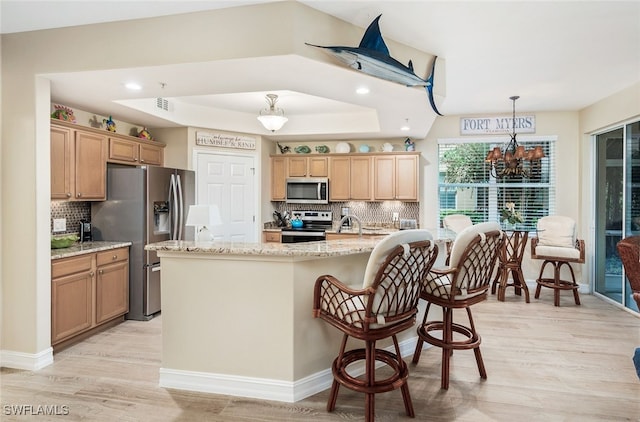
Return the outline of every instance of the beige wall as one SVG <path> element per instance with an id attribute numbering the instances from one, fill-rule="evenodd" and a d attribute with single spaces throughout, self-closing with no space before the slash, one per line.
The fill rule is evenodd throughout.
<path id="1" fill-rule="evenodd" d="M 579 157 L 575 154 L 580 141 L 578 112 L 558 112 L 552 113 L 546 112 L 544 113 L 535 113 L 536 119 L 536 133 L 532 136 L 557 136 L 557 148 L 556 152 L 558 157 L 570 157 L 570 159 L 561 161 L 556 168 L 558 181 L 563 181 L 556 186 L 556 210 L 558 214 L 566 215 L 576 219 L 579 219 L 579 193 L 580 181 L 578 177 L 579 171 Z M 460 137 L 460 118 L 465 116 L 445 116 L 437 119 L 426 139 L 417 143 L 418 150 L 422 151 L 426 161 L 423 183 L 423 193 L 424 215 L 428 227 L 430 221 L 434 227 L 438 219 L 438 203 L 434 202 L 437 197 L 437 186 L 433 182 L 438 180 L 437 156 L 437 139 Z"/>
<path id="2" fill-rule="evenodd" d="M 331 38 L 335 41 L 359 38 L 362 30 L 297 3 L 279 2 L 266 5 L 243 7 L 141 20 L 1 35 L 1 79 L 0 196 L 0 245 L 1 313 L 0 350 L 35 355 L 47 350 L 50 344 L 50 324 L 49 173 L 49 124 L 50 92 L 47 79 L 39 76 L 48 73 L 100 70 L 285 54 L 298 54 L 324 61 L 329 59 L 320 52 L 303 48 L 305 39 Z M 457 136 L 457 117 L 438 118 L 427 140 L 417 141 L 417 149 L 423 152 L 421 201 L 425 217 L 436 222 L 437 216 L 433 204 L 436 200 L 435 138 Z M 630 96 L 637 96 L 637 87 L 626 96 L 612 98 L 603 103 L 606 114 L 597 107 L 584 110 L 585 128 L 597 127 L 626 118 L 630 113 L 624 110 Z M 559 142 L 567 157 L 574 157 L 580 139 L 577 116 L 563 112 L 554 127 L 546 128 L 547 118 L 539 114 L 539 128 L 559 135 Z M 575 181 L 559 187 L 558 198 L 563 198 L 558 210 L 573 215 L 578 205 L 579 182 Z M 577 164 L 563 164 L 562 174 L 572 181 L 581 175 Z M 394 51 L 403 56 L 406 48 L 392 43 Z M 417 68 L 428 66 L 417 58 L 414 62 Z M 639 115 L 638 106 L 633 101 L 632 115 Z M 264 147 L 261 160 L 264 165 L 267 151 Z M 273 22 L 278 22 L 278 31 L 273 31 Z M 107 48 L 118 53 L 108 55 Z M 549 123 L 557 120 L 550 114 Z M 590 206 L 585 198 L 581 205 Z M 212 43 L 216 38 L 225 42 Z M 267 188 L 263 179 L 263 192 Z"/>
<path id="3" fill-rule="evenodd" d="M 327 35 L 326 28 L 331 27 L 330 36 L 338 39 L 352 36 L 362 30 L 295 2 L 280 2 L 249 7 L 242 7 L 148 19 L 2 35 L 2 111 L 1 204 L 2 316 L 1 350 L 25 353 L 34 356 L 48 350 L 50 342 L 50 318 L 48 305 L 50 292 L 49 205 L 49 127 L 50 93 L 47 79 L 37 76 L 52 73 L 176 64 L 296 53 L 327 61 L 327 56 L 304 47 L 304 40 L 315 34 Z M 279 31 L 273 31 L 273 22 L 278 22 Z M 110 55 L 107 50 L 119 52 Z"/>

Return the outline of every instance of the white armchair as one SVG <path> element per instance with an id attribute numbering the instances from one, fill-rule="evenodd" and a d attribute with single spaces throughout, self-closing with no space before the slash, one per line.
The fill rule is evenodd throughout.
<path id="1" fill-rule="evenodd" d="M 571 218 L 564 216 L 547 216 L 541 218 L 537 224 L 538 237 L 531 240 L 531 258 L 543 260 L 536 286 L 535 299 L 539 298 L 542 287 L 554 289 L 554 306 L 560 306 L 560 290 L 572 290 L 576 306 L 580 304 L 578 286 L 571 263 L 585 263 L 585 249 L 584 240 L 577 239 L 576 228 L 576 222 Z M 561 267 L 567 265 L 571 276 L 571 280 L 563 280 L 560 275 Z M 554 270 L 553 277 L 543 277 L 546 265 L 551 264 Z"/>

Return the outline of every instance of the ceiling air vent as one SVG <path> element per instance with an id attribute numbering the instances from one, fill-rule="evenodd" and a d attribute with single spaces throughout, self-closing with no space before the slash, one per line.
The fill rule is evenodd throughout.
<path id="1" fill-rule="evenodd" d="M 156 104 L 157 108 L 167 111 L 169 111 L 169 102 L 167 99 L 158 97 L 156 100 Z"/>

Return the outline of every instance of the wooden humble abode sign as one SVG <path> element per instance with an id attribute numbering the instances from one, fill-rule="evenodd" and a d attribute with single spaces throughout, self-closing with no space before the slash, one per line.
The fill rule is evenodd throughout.
<path id="1" fill-rule="evenodd" d="M 461 118 L 460 123 L 460 133 L 463 135 L 494 134 L 511 133 L 513 128 L 514 119 L 511 117 L 473 117 L 469 118 L 465 117 Z M 535 133 L 535 115 L 515 117 L 515 133 Z"/>
<path id="2" fill-rule="evenodd" d="M 217 133 L 200 132 L 196 132 L 196 145 L 221 147 L 228 148 L 243 149 L 256 150 L 256 139 L 252 137 Z"/>

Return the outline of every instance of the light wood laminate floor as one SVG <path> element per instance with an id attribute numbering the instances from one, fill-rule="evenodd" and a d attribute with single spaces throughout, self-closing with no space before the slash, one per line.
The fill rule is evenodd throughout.
<path id="1" fill-rule="evenodd" d="M 472 351 L 457 351 L 453 357 L 449 391 L 440 390 L 440 350 L 436 348 L 425 350 L 418 365 L 410 365 L 409 385 L 418 421 L 640 421 L 640 384 L 631 359 L 635 348 L 640 346 L 640 318 L 589 295 L 581 295 L 582 306 L 575 306 L 571 295 L 563 295 L 560 308 L 554 307 L 551 291 L 543 291 L 540 299 L 527 304 L 509 290 L 505 302 L 498 302 L 494 295 L 487 301 L 474 307 L 474 317 L 483 340 L 481 348 L 488 373 L 487 381 L 480 380 Z M 335 413 L 325 412 L 328 390 L 293 404 L 158 388 L 161 353 L 161 317 L 148 322 L 128 321 L 55 355 L 55 364 L 35 372 L 3 368 L 0 373 L 2 414 L 0 420 L 128 421 L 364 421 L 364 395 L 341 388 Z M 376 421 L 406 421 L 413 420 L 405 416 L 400 391 L 376 395 Z M 9 414 L 8 405 L 49 405 L 68 406 L 68 415 L 55 417 L 43 416 L 20 417 Z"/>

